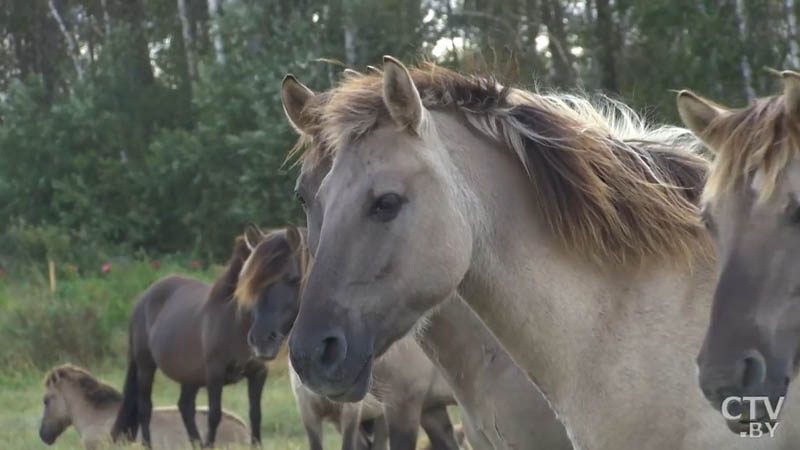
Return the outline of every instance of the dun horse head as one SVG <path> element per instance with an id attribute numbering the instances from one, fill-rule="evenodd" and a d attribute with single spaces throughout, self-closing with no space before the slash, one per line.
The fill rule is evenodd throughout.
<path id="1" fill-rule="evenodd" d="M 698 359 L 700 385 L 706 397 L 719 409 L 727 397 L 768 396 L 774 403 L 786 393 L 789 382 L 796 372 L 800 345 L 800 158 L 800 73 L 786 71 L 780 73 L 785 88 L 781 95 L 763 98 L 742 109 L 730 109 L 683 90 L 679 95 L 678 104 L 682 119 L 707 145 L 716 156 L 703 195 L 705 222 L 718 245 L 720 273 L 714 296 L 710 325 Z M 735 432 L 750 421 L 766 419 L 766 411 L 760 407 L 757 417 L 750 417 L 746 410 L 742 422 L 728 423 Z"/>

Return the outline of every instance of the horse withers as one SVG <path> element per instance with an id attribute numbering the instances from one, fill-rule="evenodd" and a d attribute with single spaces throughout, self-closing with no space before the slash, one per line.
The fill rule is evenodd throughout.
<path id="1" fill-rule="evenodd" d="M 728 398 L 729 427 L 736 432 L 747 431 L 751 422 L 775 424 L 791 379 L 795 376 L 800 355 L 800 157 L 800 72 L 779 72 L 784 84 L 783 94 L 760 99 L 745 108 L 730 109 L 687 91 L 680 92 L 678 98 L 679 111 L 683 120 L 716 156 L 703 195 L 703 218 L 719 249 L 719 274 L 707 334 L 697 359 L 700 387 L 707 398 L 719 411 Z M 750 405 L 741 403 L 743 397 L 761 397 L 752 416 Z"/>
<path id="2" fill-rule="evenodd" d="M 75 427 L 80 436 L 81 442 L 87 450 L 106 448 L 111 441 L 110 431 L 122 402 L 122 394 L 111 386 L 97 379 L 84 369 L 70 364 L 64 364 L 52 368 L 44 378 L 45 393 L 43 397 L 43 411 L 39 433 L 41 440 L 51 446 L 61 434 L 71 426 Z M 151 446 L 156 449 L 168 449 L 188 447 L 190 443 L 188 439 L 179 411 L 174 407 L 155 407 L 153 412 L 151 425 L 155 436 Z M 223 410 L 219 429 L 217 442 L 222 445 L 237 444 L 247 444 L 250 438 L 250 432 L 242 420 L 231 413 Z M 208 409 L 202 406 L 199 410 L 202 417 L 207 415 Z M 200 429 L 205 430 L 205 424 L 201 422 Z"/>
<path id="3" fill-rule="evenodd" d="M 256 331 L 261 320 L 269 320 L 270 316 L 260 314 L 260 303 L 274 297 L 297 297 L 301 270 L 298 258 L 301 254 L 299 232 L 293 227 L 265 234 L 249 226 L 244 235 L 236 239 L 232 256 L 223 273 L 212 286 L 190 277 L 169 276 L 153 284 L 139 297 L 132 311 L 129 334 L 128 367 L 123 393 L 124 400 L 112 431 L 115 440 L 122 434 L 132 437 L 140 425 L 143 442 L 149 445 L 151 438 L 149 427 L 152 407 L 151 392 L 155 372 L 158 368 L 169 378 L 182 386 L 178 405 L 191 442 L 200 442 L 200 437 L 195 422 L 195 399 L 199 389 L 205 385 L 208 392 L 209 405 L 208 428 L 205 445 L 213 445 L 221 415 L 222 386 L 247 378 L 250 413 L 251 441 L 259 444 L 261 415 L 260 398 L 267 376 L 266 361 L 276 356 L 281 342 Z M 241 269 L 253 246 L 259 244 L 268 250 L 270 264 L 264 299 L 244 307 L 232 298 Z"/>

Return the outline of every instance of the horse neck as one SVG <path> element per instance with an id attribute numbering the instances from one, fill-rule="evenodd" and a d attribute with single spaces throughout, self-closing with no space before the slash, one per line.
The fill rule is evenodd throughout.
<path id="1" fill-rule="evenodd" d="M 535 192 L 514 153 L 485 139 L 477 139 L 452 120 L 439 130 L 459 173 L 460 189 L 470 190 L 476 200 L 473 228 L 473 252 L 471 265 L 458 291 L 487 325 L 516 362 L 543 391 L 566 422 L 577 442 L 610 442 L 635 435 L 642 423 L 657 423 L 670 414 L 700 414 L 706 422 L 714 411 L 703 401 L 696 385 L 694 358 L 701 345 L 710 306 L 714 270 L 710 262 L 696 261 L 692 269 L 675 264 L 655 263 L 624 269 L 601 267 L 566 252 L 543 223 L 536 204 Z M 625 434 L 607 424 L 631 425 Z"/>
<path id="2" fill-rule="evenodd" d="M 61 391 L 65 398 L 71 417 L 72 423 L 82 438 L 87 438 L 86 434 L 90 432 L 95 432 L 100 428 L 110 432 L 111 421 L 115 418 L 121 402 L 110 402 L 100 408 L 93 405 L 86 399 L 84 394 L 77 387 L 71 386 L 63 386 Z"/>

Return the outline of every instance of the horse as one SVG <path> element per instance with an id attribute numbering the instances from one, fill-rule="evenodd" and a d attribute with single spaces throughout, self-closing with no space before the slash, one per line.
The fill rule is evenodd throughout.
<path id="1" fill-rule="evenodd" d="M 322 430 L 320 425 L 323 419 L 331 420 L 338 425 L 343 437 L 343 449 L 355 449 L 360 439 L 359 424 L 367 420 L 378 422 L 381 429 L 384 416 L 388 430 L 388 440 L 391 450 L 415 449 L 420 424 L 427 433 L 434 448 L 444 450 L 459 448 L 445 407 L 455 404 L 451 389 L 412 337 L 399 341 L 376 362 L 374 381 L 370 389 L 371 399 L 352 405 L 342 404 L 314 393 L 303 387 L 292 370 L 292 385 L 299 411 L 312 449 L 321 449 Z M 261 304 L 257 312 L 262 308 L 272 308 L 271 322 L 263 320 L 254 325 L 253 331 L 282 340 L 291 332 L 298 309 L 298 298 L 290 296 L 273 296 L 269 299 L 264 278 L 269 276 L 270 252 L 263 242 L 255 246 L 242 268 L 233 298 L 244 305 Z M 380 436 L 372 448 L 379 448 L 385 444 Z M 385 430 L 378 429 L 377 436 Z"/>
<path id="2" fill-rule="evenodd" d="M 715 289 L 708 331 L 698 356 L 699 383 L 707 399 L 718 408 L 727 397 L 766 396 L 774 407 L 786 394 L 790 380 L 796 374 L 800 345 L 800 279 L 795 271 L 800 253 L 800 240 L 797 235 L 800 215 L 800 72 L 780 71 L 784 86 L 783 94 L 761 99 L 742 109 L 730 109 L 705 99 L 689 91 L 681 91 L 678 96 L 678 108 L 683 121 L 714 153 L 715 157 L 703 194 L 703 219 L 719 249 L 720 276 Z M 764 403 L 759 403 L 753 420 L 766 423 L 773 422 Z M 752 413 L 745 407 L 744 416 Z"/>
<path id="3" fill-rule="evenodd" d="M 251 437 L 253 445 L 260 443 L 261 395 L 268 373 L 266 363 L 278 354 L 280 341 L 256 332 L 260 322 L 271 318 L 260 313 L 263 309 L 259 303 L 245 306 L 233 300 L 233 293 L 243 264 L 253 245 L 261 244 L 269 256 L 268 279 L 264 288 L 264 299 L 298 296 L 300 273 L 298 229 L 291 227 L 265 234 L 251 226 L 235 242 L 232 256 L 223 273 L 212 286 L 190 277 L 169 276 L 156 282 L 141 294 L 132 310 L 129 334 L 128 368 L 123 391 L 124 399 L 112 431 L 115 441 L 123 432 L 131 438 L 140 424 L 143 443 L 150 445 L 151 387 L 157 369 L 182 386 L 178 406 L 190 439 L 194 443 L 201 441 L 195 422 L 195 398 L 200 387 L 206 386 L 209 402 L 208 427 L 205 445 L 213 446 L 221 416 L 222 387 L 247 378 Z"/>
<path id="4" fill-rule="evenodd" d="M 450 385 L 459 406 L 467 439 L 474 450 L 502 450 L 510 448 L 536 448 L 550 450 L 564 450 L 573 448 L 563 426 L 555 416 L 547 401 L 539 390 L 514 363 L 495 338 L 458 295 L 454 296 L 419 322 L 413 334 L 424 351 Z M 320 184 L 330 169 L 330 157 L 317 164 L 310 164 L 309 160 L 302 161 L 295 188 L 298 197 L 314 203 Z M 312 242 L 308 250 L 313 255 L 320 226 L 319 208 L 306 205 L 305 210 Z M 300 96 L 314 96 L 312 92 L 288 77 L 286 87 Z"/>
<path id="5" fill-rule="evenodd" d="M 384 58 L 383 73 L 346 77 L 317 103 L 284 91 L 284 107 L 294 127 L 301 131 L 302 157 L 314 163 L 328 154 L 332 166 L 316 194 L 321 223 L 313 263 L 306 275 L 298 315 L 289 342 L 291 363 L 304 383 L 320 394 L 354 402 L 366 395 L 373 361 L 426 314 L 456 292 L 472 308 L 526 375 L 541 389 L 564 424 L 575 448 L 585 449 L 792 448 L 800 437 L 795 422 L 800 410 L 786 404 L 782 427 L 773 439 L 748 440 L 731 433 L 717 413 L 708 408 L 694 378 L 693 355 L 702 343 L 716 275 L 715 249 L 699 217 L 698 202 L 708 162 L 686 150 L 699 144 L 688 130 L 671 127 L 651 128 L 625 106 L 609 100 L 605 111 L 578 95 L 533 93 L 433 66 L 408 69 L 393 57 Z"/>
<path id="6" fill-rule="evenodd" d="M 63 432 L 71 426 L 75 426 L 80 436 L 83 446 L 88 450 L 107 447 L 111 441 L 110 430 L 122 402 L 122 394 L 109 385 L 99 380 L 84 369 L 70 364 L 62 364 L 49 370 L 44 379 L 43 411 L 39 433 L 41 440 L 51 446 Z M 152 425 L 156 439 L 152 442 L 155 449 L 168 449 L 189 447 L 190 443 L 186 435 L 179 412 L 175 407 L 158 407 L 153 410 Z M 246 444 L 249 440 L 250 432 L 242 420 L 233 414 L 223 410 L 219 430 L 218 443 L 224 447 L 230 444 Z M 207 408 L 201 407 L 199 411 L 201 415 L 207 415 Z"/>

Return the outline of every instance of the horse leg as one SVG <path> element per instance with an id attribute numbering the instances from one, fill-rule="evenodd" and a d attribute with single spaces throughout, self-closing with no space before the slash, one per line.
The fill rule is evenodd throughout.
<path id="1" fill-rule="evenodd" d="M 181 384 L 181 389 L 178 403 L 178 407 L 192 446 L 194 446 L 200 443 L 200 436 L 196 424 L 195 412 L 196 397 L 199 389 L 198 385 Z"/>
<path id="2" fill-rule="evenodd" d="M 445 406 L 440 406 L 423 411 L 421 418 L 421 424 L 427 435 L 431 444 L 431 450 L 458 450 L 459 446 L 454 434 L 454 430 Z"/>
<path id="3" fill-rule="evenodd" d="M 365 447 L 361 443 L 362 434 L 360 428 L 361 404 L 342 404 L 342 410 L 340 419 L 342 439 L 342 450 L 359 450 Z"/>
<path id="4" fill-rule="evenodd" d="M 155 362 L 148 358 L 142 358 L 142 360 L 137 360 L 137 378 L 138 392 L 137 409 L 138 419 L 141 429 L 142 441 L 146 447 L 151 448 L 150 422 L 152 411 L 152 389 L 156 368 Z"/>
<path id="5" fill-rule="evenodd" d="M 221 420 L 221 411 L 222 391 L 224 383 L 224 370 L 215 370 L 207 369 L 207 378 L 208 408 L 208 425 L 207 436 L 205 444 L 208 447 L 213 447 L 215 441 L 217 429 Z"/>
<path id="6" fill-rule="evenodd" d="M 251 440 L 253 445 L 260 445 L 261 441 L 261 432 L 260 428 L 261 422 L 261 406 L 260 402 L 263 390 L 268 374 L 268 366 L 258 363 L 251 369 L 251 373 L 248 376 L 248 388 L 249 412 L 251 431 Z"/>
<path id="7" fill-rule="evenodd" d="M 418 434 L 422 405 L 422 398 L 417 401 L 394 404 L 388 403 L 384 409 L 389 431 L 389 446 L 391 450 L 415 450 Z"/>
<path id="8" fill-rule="evenodd" d="M 301 419 L 308 438 L 310 450 L 323 450 L 322 443 L 323 433 L 322 418 L 315 413 L 308 405 L 302 405 L 300 411 Z"/>
<path id="9" fill-rule="evenodd" d="M 374 450 L 386 450 L 388 443 L 388 428 L 387 423 L 385 417 L 382 416 L 375 419 L 373 429 L 373 439 L 371 449 Z"/>

